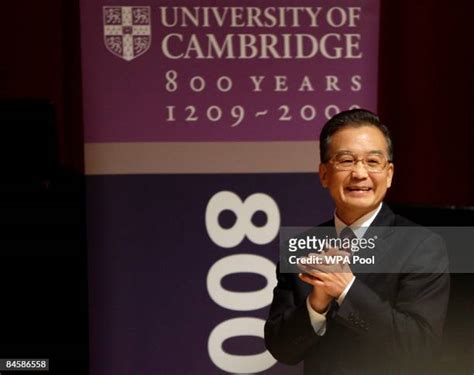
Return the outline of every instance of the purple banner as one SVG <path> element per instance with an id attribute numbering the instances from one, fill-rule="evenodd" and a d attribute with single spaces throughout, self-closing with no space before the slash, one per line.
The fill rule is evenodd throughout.
<path id="1" fill-rule="evenodd" d="M 279 364 L 264 348 L 263 327 L 276 281 L 275 270 L 278 254 L 278 231 L 281 226 L 312 226 L 332 216 L 332 206 L 316 175 L 319 131 L 326 120 L 339 111 L 356 106 L 376 110 L 379 0 L 271 1 L 141 1 L 129 0 L 103 1 L 81 0 L 81 26 L 88 220 L 88 240 L 90 272 L 91 375 L 138 374 L 302 373 L 301 366 L 290 367 Z"/>
<path id="2" fill-rule="evenodd" d="M 301 1 L 289 3 L 285 1 L 231 1 L 227 3 L 194 1 L 165 1 L 146 3 L 120 0 L 99 2 L 82 0 L 82 25 L 85 138 L 86 142 L 213 141 L 246 141 L 313 140 L 328 117 L 353 105 L 376 110 L 378 19 L 378 1 Z"/>
<path id="3" fill-rule="evenodd" d="M 321 222 L 333 211 L 315 174 L 270 174 L 266 175 L 195 175 L 99 176 L 89 177 L 87 181 L 89 244 L 91 324 L 91 374 L 222 374 L 226 362 L 236 370 L 255 363 L 272 374 L 290 374 L 293 368 L 278 364 L 272 359 L 263 362 L 245 357 L 265 352 L 264 341 L 254 335 L 234 334 L 231 327 L 226 337 L 217 337 L 216 347 L 209 348 L 212 334 L 220 324 L 244 318 L 262 323 L 267 316 L 268 298 L 266 272 L 267 263 L 273 263 L 269 269 L 270 277 L 275 277 L 274 265 L 278 258 L 278 237 L 268 243 L 259 245 L 245 237 L 233 248 L 224 248 L 213 241 L 219 242 L 218 235 L 209 236 L 212 220 L 206 222 L 206 212 L 212 199 L 223 192 L 231 192 L 247 203 L 248 209 L 259 203 L 247 200 L 258 192 L 265 192 L 264 198 L 274 201 L 278 210 L 272 217 L 281 217 L 281 225 L 304 225 Z M 242 212 L 236 206 L 233 212 L 223 205 L 217 208 L 219 212 L 218 225 L 229 228 Z M 257 273 L 241 272 L 238 257 L 255 257 L 253 263 L 261 268 Z M 266 217 L 265 210 L 254 214 L 250 226 L 265 227 L 273 219 Z M 265 296 L 254 299 L 244 293 L 257 291 Z M 226 299 L 224 291 L 233 293 L 232 299 Z M 292 193 L 288 195 L 287 186 L 292 186 Z"/>

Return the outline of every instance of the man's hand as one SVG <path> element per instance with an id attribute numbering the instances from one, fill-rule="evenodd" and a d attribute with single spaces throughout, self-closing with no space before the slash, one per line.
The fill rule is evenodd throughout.
<path id="1" fill-rule="evenodd" d="M 327 294 L 324 290 L 322 286 L 316 286 L 320 279 L 308 273 L 301 273 L 299 276 L 301 280 L 313 286 L 312 290 L 308 297 L 309 298 L 309 302 L 314 311 L 320 313 L 324 313 L 327 309 L 329 305 L 333 298 L 333 297 Z"/>
<path id="2" fill-rule="evenodd" d="M 319 313 L 323 305 L 326 308 L 322 309 L 323 313 L 333 298 L 338 298 L 352 280 L 354 276 L 349 266 L 346 262 L 331 264 L 328 261 L 330 256 L 349 256 L 346 252 L 332 248 L 323 253 L 319 254 L 309 254 L 309 256 L 317 257 L 321 259 L 320 264 L 300 264 L 299 267 L 304 273 L 299 276 L 301 280 L 313 286 L 313 290 L 309 296 L 311 306 Z"/>

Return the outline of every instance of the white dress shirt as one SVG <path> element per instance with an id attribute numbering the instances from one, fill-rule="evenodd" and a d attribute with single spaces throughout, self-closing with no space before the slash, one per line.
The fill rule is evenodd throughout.
<path id="1" fill-rule="evenodd" d="M 374 210 L 361 217 L 349 226 L 357 237 L 361 239 L 381 209 L 383 203 L 379 203 L 381 204 Z M 308 298 L 306 299 L 306 303 L 312 327 L 317 334 L 321 336 L 325 334 L 326 328 L 326 316 L 328 309 L 323 313 L 316 312 L 311 306 Z M 341 231 L 347 226 L 337 215 L 334 211 L 334 219 L 336 232 L 339 237 Z M 339 306 L 343 303 L 344 299 L 349 291 L 355 279 L 355 275 L 341 294 L 336 300 Z"/>

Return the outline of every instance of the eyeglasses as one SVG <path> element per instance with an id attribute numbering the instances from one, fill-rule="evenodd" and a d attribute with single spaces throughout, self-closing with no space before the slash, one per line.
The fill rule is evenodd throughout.
<path id="1" fill-rule="evenodd" d="M 358 162 L 362 162 L 367 172 L 376 173 L 380 173 L 384 171 L 386 167 L 391 161 L 386 158 L 385 155 L 377 153 L 371 153 L 361 158 L 357 158 L 354 154 L 347 152 L 343 152 L 337 154 L 332 157 L 329 161 L 336 169 L 343 171 L 351 171 L 355 169 Z"/>

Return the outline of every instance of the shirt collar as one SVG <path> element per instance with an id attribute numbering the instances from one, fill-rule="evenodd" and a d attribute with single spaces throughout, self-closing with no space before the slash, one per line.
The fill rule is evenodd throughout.
<path id="1" fill-rule="evenodd" d="M 370 226 L 381 209 L 383 203 L 380 203 L 378 207 L 370 212 L 362 216 L 349 226 L 353 231 L 355 235 L 359 238 L 363 237 L 369 226 Z M 342 220 L 338 218 L 335 210 L 334 215 L 334 219 L 335 227 L 338 237 L 342 230 L 347 226 Z"/>

